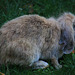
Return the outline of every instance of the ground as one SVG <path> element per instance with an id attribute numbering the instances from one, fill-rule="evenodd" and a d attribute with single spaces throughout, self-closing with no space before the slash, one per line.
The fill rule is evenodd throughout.
<path id="1" fill-rule="evenodd" d="M 52 16 L 57 17 L 61 15 L 62 13 L 66 12 L 70 12 L 74 14 L 75 14 L 75 0 L 0 0 L 0 27 L 6 22 L 12 19 L 22 15 L 33 14 L 37 14 L 41 16 L 43 16 L 47 18 Z M 75 75 L 75 54 L 71 55 L 73 54 L 68 54 L 70 55 L 64 55 L 59 61 L 61 65 L 62 63 L 63 67 L 64 68 L 57 70 L 51 65 L 51 64 L 49 60 L 46 61 L 50 64 L 50 67 L 46 69 L 40 70 L 41 69 L 37 70 L 32 70 L 31 68 L 27 68 L 23 66 L 16 65 L 12 65 L 8 64 L 7 66 L 3 65 L 2 66 L 1 68 L 0 66 L 0 72 L 1 72 L 7 75 L 43 75 L 41 74 L 46 75 L 50 74 L 53 75 L 61 75 L 59 74 L 64 75 Z"/>

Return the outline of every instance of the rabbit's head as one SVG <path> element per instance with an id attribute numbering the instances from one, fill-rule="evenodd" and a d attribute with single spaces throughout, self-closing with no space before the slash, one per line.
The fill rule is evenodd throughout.
<path id="1" fill-rule="evenodd" d="M 59 24 L 60 22 L 61 28 L 61 34 L 59 43 L 62 47 L 63 52 L 64 54 L 68 54 L 71 53 L 74 48 L 74 31 L 73 26 L 75 18 L 75 16 L 73 14 L 69 13 L 65 13 L 60 17 L 58 19 Z"/>
<path id="2" fill-rule="evenodd" d="M 74 49 L 75 47 L 75 18 L 73 23 L 74 35 Z M 75 16 L 74 15 L 74 17 L 75 17 Z"/>

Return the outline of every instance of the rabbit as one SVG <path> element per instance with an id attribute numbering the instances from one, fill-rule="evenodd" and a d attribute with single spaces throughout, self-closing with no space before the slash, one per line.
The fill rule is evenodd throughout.
<path id="1" fill-rule="evenodd" d="M 60 24 L 62 28 L 67 28 L 62 30 L 66 30 L 66 32 L 67 34 L 64 34 L 65 35 L 65 37 L 64 36 L 62 36 L 64 39 L 61 41 L 60 43 L 63 44 L 64 41 L 63 40 L 66 40 L 65 44 L 67 44 L 68 43 L 69 45 L 65 47 L 68 47 L 70 49 L 70 47 L 74 46 L 75 47 L 75 42 L 74 41 L 75 41 L 74 37 L 75 38 L 75 28 L 74 28 L 74 25 L 75 25 L 75 16 L 71 13 L 69 11 L 68 13 L 65 13 L 59 17 L 57 20 Z M 71 53 L 73 49 L 69 51 L 66 52 L 66 55 L 67 53 Z M 73 39 L 71 37 L 73 36 Z M 68 41 L 70 42 L 68 43 Z M 73 43 L 72 43 L 73 40 Z M 74 45 L 71 44 L 74 44 Z M 69 28 L 69 27 L 71 27 Z M 62 34 L 62 33 L 61 34 Z M 73 34 L 72 33 L 73 33 Z M 67 39 L 67 40 L 66 39 Z M 66 50 L 65 51 L 66 51 Z"/>
<path id="2" fill-rule="evenodd" d="M 49 67 L 49 64 L 46 62 L 42 60 L 46 60 L 49 59 L 56 69 L 62 68 L 62 65 L 59 64 L 58 59 L 63 56 L 64 52 L 65 49 L 68 51 L 67 48 L 65 48 L 65 43 L 64 42 L 62 46 L 59 41 L 66 42 L 66 40 L 65 40 L 60 36 L 64 35 L 63 33 L 67 34 L 66 33 L 68 31 L 62 30 L 60 23 L 53 18 L 45 19 L 47 18 L 37 15 L 24 15 L 22 16 L 21 16 L 10 21 L 9 21 L 3 25 L 0 29 L 0 64 L 6 64 L 8 63 L 20 65 L 24 65 L 28 67 L 32 67 L 34 69 L 43 69 Z M 69 32 L 72 34 L 68 34 L 66 35 L 70 35 L 70 36 L 72 40 L 67 42 L 70 43 L 72 41 L 73 44 L 73 36 L 71 36 L 73 33 L 74 32 Z M 64 27 L 62 28 L 66 29 L 64 24 Z M 69 28 L 72 28 L 71 24 Z M 73 29 L 71 30 L 73 31 Z M 61 40 L 63 39 L 63 41 Z M 66 45 L 67 47 L 67 44 Z"/>

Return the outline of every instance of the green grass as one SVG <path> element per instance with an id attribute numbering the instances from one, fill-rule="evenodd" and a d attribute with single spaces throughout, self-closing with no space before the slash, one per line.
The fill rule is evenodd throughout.
<path id="1" fill-rule="evenodd" d="M 23 66 L 16 65 L 12 65 L 8 64 L 6 68 L 5 65 L 2 65 L 1 70 L 0 68 L 0 72 L 2 72 L 6 74 L 7 75 L 75 75 L 75 58 L 73 61 L 71 54 L 67 55 L 65 55 L 61 58 L 63 59 L 60 59 L 60 64 L 64 65 L 63 66 L 63 68 L 58 70 L 57 70 L 51 65 L 49 61 L 48 62 L 50 65 L 50 67 L 46 69 L 41 69 L 43 70 L 40 69 L 38 70 L 34 70 L 30 68 L 27 68 Z M 74 55 L 74 57 L 75 57 L 75 56 Z"/>
<path id="2" fill-rule="evenodd" d="M 6 22 L 12 19 L 22 15 L 33 14 L 38 14 L 45 17 L 52 17 L 50 16 L 58 17 L 61 13 L 66 12 L 73 12 L 71 13 L 75 14 L 75 0 L 0 0 L 0 27 Z M 64 65 L 63 66 L 63 68 L 59 70 L 57 70 L 53 67 L 52 66 L 48 60 L 48 62 L 50 65 L 50 67 L 46 69 L 40 70 L 33 70 L 30 68 L 26 68 L 23 66 L 16 65 L 12 65 L 8 64 L 7 67 L 4 65 L 2 65 L 1 69 L 0 67 L 0 72 L 2 72 L 6 74 L 7 75 L 49 75 L 47 74 L 56 75 L 75 75 L 75 59 L 73 61 L 71 54 L 67 55 L 65 55 L 61 58 L 63 59 L 60 59 L 60 64 Z M 74 57 L 75 58 L 75 54 Z"/>

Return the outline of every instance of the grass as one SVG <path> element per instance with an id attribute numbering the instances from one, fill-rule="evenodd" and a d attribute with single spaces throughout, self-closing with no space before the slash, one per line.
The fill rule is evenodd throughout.
<path id="1" fill-rule="evenodd" d="M 62 59 L 60 60 L 60 64 L 64 65 L 63 66 L 63 68 L 58 70 L 57 70 L 51 65 L 49 61 L 48 62 L 50 65 L 50 67 L 46 69 L 42 69 L 41 71 L 41 69 L 37 70 L 32 70 L 31 68 L 27 68 L 23 66 L 16 65 L 12 65 L 8 64 L 6 68 L 5 65 L 2 65 L 1 69 L 0 70 L 2 72 L 6 74 L 7 75 L 50 75 L 48 74 L 55 75 L 61 75 L 59 74 L 64 75 L 75 75 L 75 58 L 73 61 L 72 58 L 71 54 L 68 55 L 64 55 Z"/>
<path id="2" fill-rule="evenodd" d="M 50 16 L 58 17 L 61 13 L 66 12 L 73 12 L 71 13 L 75 14 L 75 0 L 0 0 L 0 27 L 6 22 L 12 19 L 22 15 L 33 14 L 38 14 L 45 17 L 52 17 Z M 65 55 L 61 58 L 63 59 L 58 60 L 61 62 L 59 63 L 63 65 L 63 68 L 59 70 L 57 70 L 51 65 L 49 61 L 48 62 L 50 65 L 50 67 L 46 69 L 40 70 L 41 69 L 37 70 L 33 70 L 30 68 L 26 68 L 23 66 L 16 65 L 12 65 L 8 64 L 7 67 L 4 65 L 2 65 L 1 69 L 0 67 L 0 72 L 2 72 L 6 74 L 7 75 L 43 75 L 41 74 L 46 75 L 50 74 L 53 75 L 61 75 L 59 74 L 64 75 L 75 75 L 75 59 L 73 59 L 71 55 L 70 53 L 69 55 Z M 75 58 L 75 54 L 73 55 L 74 57 Z"/>

